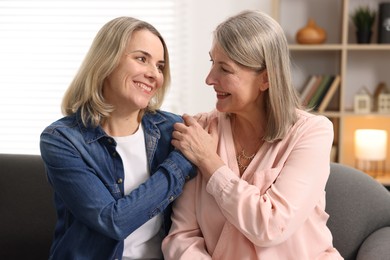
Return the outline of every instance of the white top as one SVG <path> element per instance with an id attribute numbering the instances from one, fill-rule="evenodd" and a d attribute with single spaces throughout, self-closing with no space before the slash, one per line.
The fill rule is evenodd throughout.
<path id="1" fill-rule="evenodd" d="M 139 128 L 133 135 L 122 137 L 113 137 L 117 143 L 117 151 L 122 159 L 124 167 L 124 187 L 125 195 L 127 195 L 150 177 L 150 175 L 147 163 L 146 151 L 143 128 L 141 124 Z M 162 216 L 159 214 L 148 221 L 132 233 L 125 239 L 124 244 L 123 259 L 162 259 L 161 246 L 162 237 L 161 237 L 160 232 L 162 225 Z"/>

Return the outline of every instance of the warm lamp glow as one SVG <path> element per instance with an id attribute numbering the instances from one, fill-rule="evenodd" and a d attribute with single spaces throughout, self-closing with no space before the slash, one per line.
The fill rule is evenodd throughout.
<path id="1" fill-rule="evenodd" d="M 369 129 L 359 129 L 355 131 L 355 153 L 356 159 L 360 160 L 371 161 L 382 161 L 386 160 L 387 150 L 387 133 L 385 130 Z"/>

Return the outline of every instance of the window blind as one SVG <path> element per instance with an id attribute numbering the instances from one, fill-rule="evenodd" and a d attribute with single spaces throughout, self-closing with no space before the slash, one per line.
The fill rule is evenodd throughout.
<path id="1" fill-rule="evenodd" d="M 18 0 L 6 1 L 0 0 L 0 153 L 16 153 L 39 154 L 39 136 L 45 126 L 62 117 L 60 106 L 63 94 L 77 71 L 93 39 L 100 28 L 108 21 L 119 16 L 132 16 L 150 22 L 160 31 L 167 43 L 170 54 L 171 62 L 172 84 L 162 108 L 171 112 L 185 111 L 185 94 L 186 64 L 185 55 L 179 56 L 187 51 L 186 42 L 186 4 L 179 0 L 69 0 L 23 1 Z"/>

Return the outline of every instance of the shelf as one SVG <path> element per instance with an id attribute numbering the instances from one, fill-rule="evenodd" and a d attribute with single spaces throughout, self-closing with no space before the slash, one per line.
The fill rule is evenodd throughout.
<path id="1" fill-rule="evenodd" d="M 380 51 L 389 50 L 390 52 L 390 44 L 348 44 L 347 46 L 347 50 L 349 50 L 354 51 L 352 50 L 363 51 L 365 50 L 370 51 Z"/>
<path id="2" fill-rule="evenodd" d="M 390 118 L 390 114 L 379 113 L 375 112 L 367 113 L 356 113 L 352 111 L 345 111 L 347 112 L 342 112 L 342 116 L 351 117 L 356 117 L 373 118 L 383 117 L 386 118 Z"/>
<path id="3" fill-rule="evenodd" d="M 328 50 L 331 51 L 336 50 L 340 50 L 342 49 L 342 45 L 340 44 L 315 44 L 311 45 L 297 44 L 290 44 L 289 46 L 290 50 L 295 51 L 295 50 L 304 51 L 324 51 Z"/>
<path id="4" fill-rule="evenodd" d="M 390 187 L 390 175 L 386 175 L 388 176 L 375 177 L 376 180 L 382 184 L 387 187 Z"/>
<path id="5" fill-rule="evenodd" d="M 354 145 L 353 141 L 354 131 L 358 128 L 371 128 L 386 129 L 390 135 L 390 114 L 385 114 L 374 112 L 366 114 L 358 114 L 353 112 L 354 97 L 364 86 L 372 95 L 379 83 L 385 82 L 390 89 L 390 75 L 389 71 L 390 59 L 390 44 L 377 44 L 376 24 L 373 28 L 372 43 L 368 44 L 356 44 L 355 30 L 351 22 L 350 13 L 358 6 L 363 5 L 359 1 L 345 0 L 331 0 L 327 1 L 317 0 L 298 0 L 294 1 L 284 0 L 273 0 L 273 15 L 279 22 L 285 32 L 291 54 L 293 83 L 299 92 L 303 90 L 312 75 L 340 75 L 340 86 L 326 111 L 320 113 L 313 110 L 313 113 L 323 115 L 329 118 L 334 125 L 335 136 L 334 144 L 337 148 L 337 162 L 353 166 Z M 324 29 L 328 35 L 324 44 L 296 44 L 296 33 L 306 25 L 310 18 L 314 19 L 318 26 Z M 383 0 L 371 0 L 369 4 L 371 8 L 375 8 Z M 388 152 L 386 168 L 390 169 L 390 152 Z M 390 151 L 390 143 L 387 150 Z"/>
<path id="6" fill-rule="evenodd" d="M 307 44 L 308 45 L 302 44 L 290 44 L 288 48 L 292 51 L 328 51 L 326 50 L 333 51 L 340 51 L 344 49 L 350 51 L 380 51 L 389 50 L 390 52 L 390 44 L 349 44 L 345 45 L 341 44 L 315 44 L 311 45 Z"/>
<path id="7" fill-rule="evenodd" d="M 379 182 L 385 186 L 390 186 L 390 172 L 388 172 L 382 173 L 384 172 L 379 173 L 375 173 L 368 171 L 367 170 L 366 174 L 372 177 Z"/>
<path id="8" fill-rule="evenodd" d="M 327 117 L 334 118 L 339 118 L 341 117 L 341 113 L 339 112 L 330 111 L 326 111 L 319 114 L 323 115 Z"/>

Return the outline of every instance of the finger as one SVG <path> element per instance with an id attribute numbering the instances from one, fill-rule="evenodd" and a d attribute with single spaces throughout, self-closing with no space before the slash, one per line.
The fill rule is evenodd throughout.
<path id="1" fill-rule="evenodd" d="M 178 131 L 173 131 L 172 134 L 172 138 L 176 140 L 181 140 L 182 138 L 182 136 L 180 132 Z"/>
<path id="2" fill-rule="evenodd" d="M 180 142 L 177 140 L 173 139 L 172 138 L 171 143 L 176 149 L 180 150 L 179 146 Z"/>
<path id="3" fill-rule="evenodd" d="M 205 128 L 207 125 L 208 117 L 206 113 L 199 113 L 196 115 L 192 117 L 195 119 L 205 130 Z"/>
<path id="4" fill-rule="evenodd" d="M 203 113 L 199 113 L 193 116 L 193 118 L 199 122 L 201 119 L 202 121 Z"/>
<path id="5" fill-rule="evenodd" d="M 182 132 L 186 129 L 186 125 L 183 123 L 175 123 L 173 126 L 174 130 L 177 131 Z"/>
<path id="6" fill-rule="evenodd" d="M 190 126 L 198 124 L 196 120 L 196 119 L 191 116 L 187 114 L 183 114 L 183 117 L 182 115 L 185 125 Z"/>

